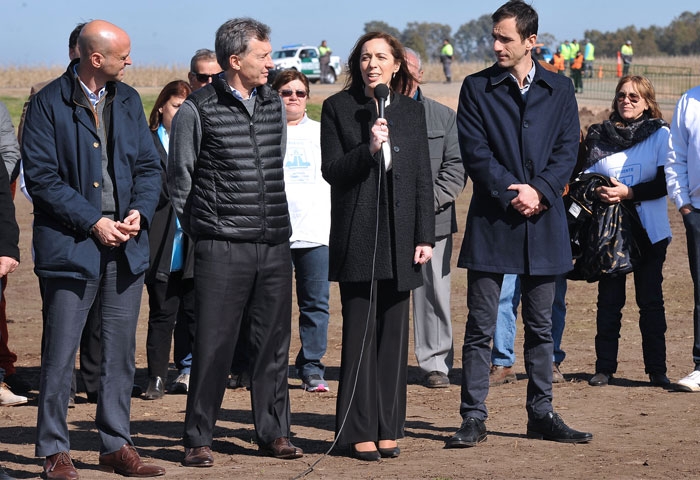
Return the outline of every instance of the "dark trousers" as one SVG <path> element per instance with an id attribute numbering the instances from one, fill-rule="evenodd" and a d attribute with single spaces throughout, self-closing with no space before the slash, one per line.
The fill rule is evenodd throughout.
<path id="1" fill-rule="evenodd" d="M 343 282 L 339 284 L 341 297 L 343 321 L 342 346 L 339 388 L 336 411 L 336 433 L 340 444 L 351 444 L 367 441 L 390 440 L 403 438 L 406 412 L 406 400 L 409 305 L 410 292 L 398 292 L 394 280 L 374 281 L 372 297 L 370 299 L 370 289 L 372 285 L 368 282 Z"/>
<path id="2" fill-rule="evenodd" d="M 665 239 L 651 246 L 640 263 L 636 264 L 633 272 L 636 301 L 639 308 L 639 326 L 642 337 L 643 356 L 646 373 L 666 374 L 666 350 L 665 341 L 666 323 L 662 285 L 663 278 L 662 270 L 669 241 Z M 599 280 L 597 308 L 597 331 L 595 339 L 596 357 L 596 372 L 611 374 L 617 372 L 617 358 L 621 326 L 622 310 L 626 301 L 626 275 L 611 277 L 604 276 Z"/>
<path id="3" fill-rule="evenodd" d="M 99 294 L 100 301 L 99 317 L 101 321 L 101 377 L 95 421 L 100 438 L 100 454 L 110 453 L 120 449 L 125 443 L 133 444 L 130 435 L 130 418 L 131 394 L 135 369 L 135 335 L 143 288 L 143 274 L 132 275 L 121 248 L 111 249 L 102 247 L 100 277 L 94 280 L 82 280 L 66 278 L 43 278 L 45 326 L 38 406 L 36 456 L 43 457 L 70 450 L 69 432 L 66 420 L 71 379 L 81 334 L 94 301 Z"/>
<path id="4" fill-rule="evenodd" d="M 193 278 L 183 279 L 182 272 L 171 272 L 167 281 L 156 280 L 146 285 L 149 296 L 149 308 L 148 331 L 146 345 L 149 377 L 159 376 L 166 382 L 173 333 L 176 323 L 180 323 L 190 332 L 187 336 L 190 340 L 190 348 L 186 349 L 191 352 L 191 343 L 193 339 L 195 326 L 194 318 L 194 282 Z"/>
<path id="5" fill-rule="evenodd" d="M 248 345 L 250 356 L 252 413 L 258 442 L 263 445 L 290 434 L 290 416 L 287 374 L 291 324 L 292 280 L 292 264 L 288 241 L 277 245 L 232 242 L 217 240 L 197 240 L 195 247 L 195 308 L 196 328 L 190 384 L 187 400 L 183 442 L 186 447 L 212 446 L 214 428 L 226 387 L 226 381 L 245 310 L 250 326 Z"/>
<path id="6" fill-rule="evenodd" d="M 489 389 L 489 376 L 492 340 L 495 329 L 503 274 L 484 272 L 469 270 L 467 277 L 467 298 L 468 314 L 462 354 L 462 383 L 460 413 L 463 418 L 471 416 L 481 420 L 486 420 L 488 413 L 485 402 Z M 541 417 L 552 411 L 552 369 L 553 347 L 551 332 L 552 326 L 551 317 L 554 298 L 556 276 L 540 276 L 520 275 L 522 314 L 524 325 L 524 362 L 528 378 L 526 408 L 529 416 L 535 418 Z"/>
<path id="7" fill-rule="evenodd" d="M 694 289 L 693 332 L 694 334 L 694 340 L 692 352 L 695 370 L 700 370 L 700 209 L 694 209 L 689 213 L 682 216 L 686 231 L 687 248 L 691 277 L 693 281 Z"/>

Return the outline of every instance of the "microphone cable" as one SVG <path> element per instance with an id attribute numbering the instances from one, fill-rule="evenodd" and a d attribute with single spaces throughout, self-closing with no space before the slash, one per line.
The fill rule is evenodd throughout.
<path id="1" fill-rule="evenodd" d="M 377 196 L 375 210 L 375 228 L 371 272 L 369 296 L 369 303 L 363 335 L 362 344 L 357 362 L 357 369 L 354 377 L 350 399 L 337 434 L 328 450 L 324 453 L 305 470 L 296 476 L 292 477 L 291 480 L 298 480 L 313 472 L 316 466 L 330 454 L 337 444 L 339 437 L 345 426 L 350 409 L 354 400 L 367 337 L 372 309 L 372 300 L 374 293 L 374 280 L 378 242 L 379 217 L 380 209 L 381 182 L 384 170 L 384 157 L 382 148 L 379 148 L 378 165 Z"/>

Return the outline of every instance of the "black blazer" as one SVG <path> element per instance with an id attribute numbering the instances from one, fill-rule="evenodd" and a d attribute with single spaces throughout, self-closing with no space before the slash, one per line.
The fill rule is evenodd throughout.
<path id="1" fill-rule="evenodd" d="M 374 100 L 365 96 L 362 91 L 344 90 L 328 98 L 323 104 L 321 126 L 322 174 L 331 186 L 331 227 L 329 243 L 329 277 L 330 281 L 363 282 L 372 279 L 372 261 L 377 220 L 377 202 L 379 206 L 377 250 L 374 280 L 396 279 L 399 291 L 407 291 L 423 285 L 419 267 L 413 264 L 414 249 L 418 243 L 434 244 L 434 226 L 433 189 L 424 109 L 421 104 L 403 95 L 393 94 L 385 112 L 389 127 L 392 167 L 387 173 L 383 163 L 369 153 L 370 129 L 378 117 Z M 380 187 L 379 198 L 377 194 L 378 183 Z"/>

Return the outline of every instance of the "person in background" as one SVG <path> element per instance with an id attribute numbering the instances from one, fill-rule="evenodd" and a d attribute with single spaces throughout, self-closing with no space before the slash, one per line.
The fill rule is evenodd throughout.
<path id="1" fill-rule="evenodd" d="M 318 48 L 321 79 L 321 83 L 328 83 L 328 75 L 330 72 L 329 66 L 330 64 L 330 59 L 332 52 L 331 48 L 327 44 L 326 40 L 322 40 L 321 44 Z"/>
<path id="2" fill-rule="evenodd" d="M 9 406 L 27 403 L 27 397 L 13 393 L 12 386 L 4 382 L 10 377 L 6 375 L 8 365 L 13 369 L 16 357 L 7 347 L 7 323 L 5 313 L 5 292 L 7 275 L 15 271 L 19 264 L 20 255 L 19 248 L 19 228 L 16 221 L 13 197 L 10 186 L 10 172 L 14 171 L 19 162 L 19 149 L 10 116 L 5 105 L 0 102 L 0 164 L 0 218 L 0 278 L 1 282 L 0 287 L 0 356 L 3 360 L 0 364 L 0 406 Z"/>
<path id="3" fill-rule="evenodd" d="M 18 357 L 9 348 L 8 342 L 9 338 L 6 311 L 6 298 L 4 293 L 7 288 L 7 275 L 0 275 L 0 367 L 3 371 L 2 379 L 5 383 L 0 386 L 0 405 L 7 404 L 12 394 L 27 393 L 31 388 L 27 381 L 17 373 L 14 364 Z M 20 166 L 20 150 L 12 121 L 8 110 L 4 103 L 0 102 L 0 169 L 5 169 L 7 177 L 7 185 L 11 201 L 14 196 L 14 181 L 18 175 Z M 23 397 L 26 403 L 26 397 L 15 395 L 14 403 L 22 403 L 17 400 Z M 14 220 L 14 203 L 12 213 Z"/>
<path id="4" fill-rule="evenodd" d="M 195 243 L 195 308 L 196 328 L 190 389 L 188 393 L 183 438 L 185 453 L 183 464 L 190 467 L 211 467 L 215 461 L 211 450 L 214 430 L 241 325 L 244 321 L 249 323 L 252 413 L 259 447 L 262 452 L 281 459 L 295 459 L 303 456 L 303 451 L 290 442 L 290 416 L 287 374 L 291 328 L 292 264 L 289 241 L 291 228 L 285 191 L 283 162 L 286 145 L 286 123 L 282 100 L 267 84 L 268 70 L 273 67 L 269 27 L 251 18 L 234 18 L 222 24 L 216 32 L 215 45 L 218 62 L 225 71 L 210 84 L 192 93 L 179 109 L 173 121 L 168 161 L 168 186 L 172 202 L 183 229 Z"/>
<path id="5" fill-rule="evenodd" d="M 189 293 L 185 293 L 186 288 L 182 291 L 181 304 L 185 308 L 179 310 L 173 333 L 174 341 L 174 348 L 173 355 L 175 365 L 179 374 L 168 388 L 168 392 L 172 394 L 187 394 L 189 387 L 192 359 L 192 349 L 195 331 L 195 321 L 193 315 L 192 306 L 189 302 Z M 215 52 L 205 48 L 196 51 L 190 61 L 190 71 L 187 75 L 191 91 L 197 90 L 211 83 L 214 77 L 218 76 L 222 70 L 217 61 Z M 187 263 L 185 277 L 190 277 L 192 265 Z M 185 284 L 189 283 L 187 279 L 183 278 Z M 187 261 L 193 261 L 189 256 Z M 188 255 L 192 253 L 188 250 Z"/>
<path id="6" fill-rule="evenodd" d="M 643 251 L 633 270 L 636 299 L 639 310 L 639 326 L 642 338 L 642 347 L 645 370 L 652 386 L 669 387 L 670 383 L 666 375 L 666 347 L 665 343 L 666 321 L 662 286 L 663 278 L 662 270 L 671 236 L 671 230 L 668 218 L 664 167 L 669 154 L 669 129 L 657 104 L 653 86 L 647 78 L 639 76 L 625 76 L 620 79 L 616 87 L 609 120 L 590 126 L 585 141 L 586 158 L 584 173 L 599 173 L 609 177 L 614 187 L 597 187 L 596 193 L 600 201 L 607 203 L 625 203 L 631 208 L 636 209 L 651 246 Z M 597 313 L 596 317 L 597 331 L 595 339 L 596 357 L 595 375 L 588 381 L 591 386 L 606 386 L 616 371 L 622 314 L 626 299 L 626 275 L 602 275 L 598 283 Z"/>
<path id="7" fill-rule="evenodd" d="M 584 57 L 581 51 L 577 51 L 570 65 L 571 77 L 574 84 L 575 92 L 578 93 L 583 93 L 583 73 Z"/>
<path id="8" fill-rule="evenodd" d="M 454 49 L 448 38 L 443 40 L 443 45 L 440 52 L 440 60 L 442 64 L 444 74 L 446 79 L 446 83 L 451 83 L 452 77 L 451 66 L 454 54 Z"/>
<path id="9" fill-rule="evenodd" d="M 349 72 L 344 89 L 325 100 L 322 107 L 321 128 L 322 165 L 323 176 L 331 186 L 331 218 L 329 279 L 339 282 L 343 319 L 343 327 L 339 390 L 336 411 L 336 438 L 340 444 L 350 444 L 352 457 L 367 461 L 398 457 L 400 450 L 396 440 L 403 437 L 406 411 L 406 387 L 410 291 L 422 284 L 421 266 L 431 259 L 434 240 L 434 200 L 425 115 L 423 105 L 407 97 L 414 80 L 407 66 L 403 47 L 397 39 L 387 33 L 369 32 L 358 39 L 348 59 Z M 375 99 L 376 88 L 389 86 L 384 117 L 379 116 L 379 101 Z"/>
<path id="10" fill-rule="evenodd" d="M 561 54 L 561 56 L 564 62 L 564 71 L 568 70 L 570 66 L 571 60 L 573 59 L 572 48 L 569 40 L 565 40 L 560 46 L 558 50 Z"/>
<path id="11" fill-rule="evenodd" d="M 449 108 L 423 95 L 420 85 L 423 75 L 422 61 L 416 51 L 405 47 L 407 67 L 413 78 L 408 95 L 424 105 L 428 133 L 435 216 L 435 243 L 432 260 L 421 267 L 423 286 L 413 289 L 414 348 L 417 361 L 425 376 L 424 385 L 429 388 L 440 388 L 450 386 L 448 375 L 453 363 L 453 343 L 450 306 L 451 279 L 450 266 L 452 251 L 452 236 L 457 230 L 455 200 L 465 187 L 465 174 L 457 138 L 456 113 Z"/>
<path id="12" fill-rule="evenodd" d="M 474 185 L 458 266 L 467 269 L 467 322 L 462 353 L 462 386 L 460 411 L 463 421 L 459 429 L 446 443 L 447 448 L 473 447 L 487 439 L 485 421 L 488 415 L 485 403 L 489 389 L 490 344 L 496 324 L 503 274 L 519 274 L 523 307 L 525 369 L 528 375 L 526 406 L 528 416 L 527 437 L 569 443 L 589 442 L 593 435 L 569 428 L 552 408 L 552 314 L 556 277 L 572 269 L 570 245 L 562 194 L 576 163 L 579 140 L 579 124 L 577 107 L 572 82 L 546 70 L 530 56 L 537 39 L 538 15 L 531 6 L 521 1 L 509 1 L 493 13 L 493 47 L 497 60 L 494 65 L 465 79 L 460 94 L 457 120 L 461 151 L 466 170 Z M 522 136 L 523 125 L 528 128 L 528 135 Z"/>
<path id="13" fill-rule="evenodd" d="M 191 92 L 189 84 L 181 79 L 167 83 L 157 98 L 149 118 L 149 125 L 155 146 L 160 155 L 162 187 L 158 204 L 149 231 L 150 262 L 145 278 L 149 302 L 148 330 L 146 344 L 149 382 L 143 397 L 148 400 L 160 399 L 164 394 L 172 336 L 176 321 L 194 325 L 194 288 L 193 269 L 194 255 L 192 243 L 183 232 L 172 206 L 167 187 L 167 156 L 172 120 L 179 107 Z M 187 380 L 178 382 L 189 384 Z"/>
<path id="14" fill-rule="evenodd" d="M 631 40 L 628 40 L 621 46 L 620 51 L 621 57 L 623 64 L 623 76 L 627 76 L 629 74 L 629 70 L 633 59 L 634 54 Z"/>
<path id="15" fill-rule="evenodd" d="M 190 71 L 188 74 L 188 78 L 191 89 L 195 91 L 211 83 L 214 77 L 222 73 L 222 69 L 217 60 L 215 52 L 209 49 L 204 48 L 196 51 L 190 62 Z"/>
<path id="16" fill-rule="evenodd" d="M 159 189 L 159 160 L 146 122 L 141 99 L 134 89 L 121 82 L 126 67 L 131 64 L 131 46 L 128 33 L 103 19 L 84 25 L 78 40 L 80 58 L 71 62 L 64 74 L 39 91 L 30 102 L 23 131 L 22 152 L 26 183 L 34 205 L 33 241 L 35 256 L 35 271 L 44 287 L 43 308 L 46 315 L 37 418 L 36 455 L 45 458 L 42 476 L 49 479 L 73 479 L 79 476 L 70 457 L 70 442 L 66 417 L 76 353 L 81 334 L 94 301 L 100 297 L 102 366 L 96 416 L 95 420 L 100 440 L 99 468 L 124 475 L 146 477 L 164 475 L 163 467 L 144 463 L 135 449 L 130 434 L 130 402 L 135 370 L 136 329 L 143 290 L 144 272 L 148 266 L 148 229 L 157 203 Z"/>
<path id="17" fill-rule="evenodd" d="M 693 326 L 693 339 L 692 356 L 694 367 L 690 373 L 676 382 L 675 386 L 676 390 L 686 392 L 700 392 L 700 86 L 696 86 L 683 94 L 677 103 L 670 128 L 670 150 L 665 166 L 665 172 L 668 196 L 680 213 L 685 229 L 689 267 L 694 289 Z"/>
<path id="18" fill-rule="evenodd" d="M 285 187 L 292 229 L 290 244 L 296 279 L 296 289 L 299 312 L 299 331 L 301 347 L 296 357 L 295 366 L 305 390 L 313 392 L 326 392 L 330 390 L 324 377 L 325 367 L 321 360 L 326 351 L 329 316 L 328 241 L 330 226 L 330 187 L 321 175 L 320 123 L 309 119 L 305 112 L 310 91 L 307 76 L 293 69 L 281 71 L 274 81 L 271 87 L 278 92 L 285 106 L 287 123 L 287 143 L 284 163 Z"/>
<path id="19" fill-rule="evenodd" d="M 504 274 L 502 283 L 496 324 L 491 355 L 491 366 L 489 376 L 489 387 L 496 386 L 517 381 L 516 373 L 513 366 L 516 360 L 515 345 L 517 310 L 520 303 L 520 280 L 516 274 Z M 560 365 L 564 360 L 566 355 L 561 346 L 566 317 L 566 299 L 567 283 L 565 275 L 556 276 L 554 302 L 552 306 L 552 332 L 553 348 L 552 371 L 552 383 L 562 383 L 566 380 L 560 369 Z"/>
<path id="20" fill-rule="evenodd" d="M 593 78 L 594 73 L 595 51 L 595 46 L 589 39 L 585 39 L 584 42 L 585 43 L 584 50 L 584 76 L 587 78 Z"/>
<path id="21" fill-rule="evenodd" d="M 557 50 L 553 55 L 551 62 L 558 74 L 565 75 L 566 67 L 565 61 L 562 55 L 561 50 Z"/>

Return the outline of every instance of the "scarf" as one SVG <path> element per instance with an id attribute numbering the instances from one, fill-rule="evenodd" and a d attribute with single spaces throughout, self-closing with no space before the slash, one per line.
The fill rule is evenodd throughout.
<path id="1" fill-rule="evenodd" d="M 583 170 L 589 168 L 599 160 L 616 153 L 626 150 L 648 138 L 660 128 L 669 125 L 661 118 L 650 118 L 646 111 L 639 120 L 627 123 L 615 112 L 610 119 L 598 124 L 590 125 L 585 141 L 587 155 Z"/>

